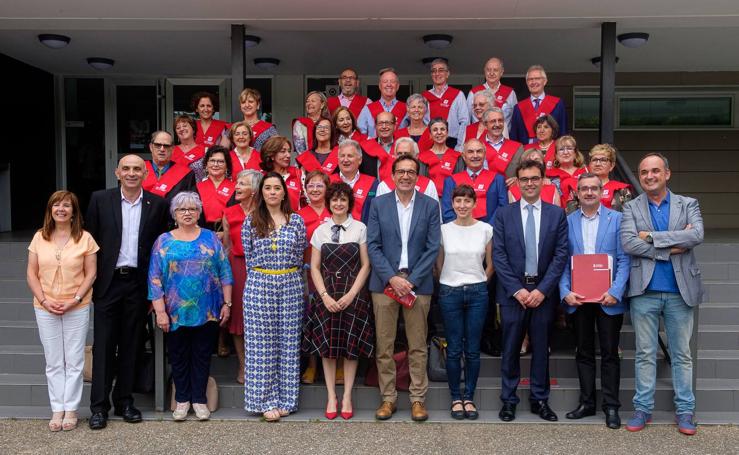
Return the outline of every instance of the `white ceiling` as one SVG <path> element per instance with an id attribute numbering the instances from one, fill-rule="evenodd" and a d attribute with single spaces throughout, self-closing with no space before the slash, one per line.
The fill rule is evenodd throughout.
<path id="1" fill-rule="evenodd" d="M 179 0 L 134 0 L 122 1 L 71 0 L 56 2 L 28 0 L 0 6 L 0 52 L 56 74 L 96 74 L 85 62 L 85 57 L 98 56 L 116 59 L 115 74 L 222 75 L 230 74 L 230 23 L 245 23 L 248 32 L 264 38 L 258 47 L 247 50 L 247 73 L 264 74 L 252 65 L 253 57 L 276 57 L 282 61 L 277 74 L 334 74 L 347 64 L 357 67 L 361 73 L 373 74 L 380 67 L 393 65 L 402 73 L 423 73 L 421 58 L 438 55 L 448 57 L 455 73 L 478 73 L 486 56 L 503 56 L 508 73 L 519 73 L 532 63 L 541 63 L 551 72 L 577 72 L 596 71 L 588 59 L 599 54 L 601 21 L 617 21 L 619 33 L 642 30 L 652 34 L 648 45 L 635 50 L 617 46 L 618 71 L 739 71 L 739 0 L 704 1 L 686 0 L 622 0 L 609 2 L 588 0 L 476 0 L 401 2 L 394 0 L 378 0 L 365 4 L 319 0 L 302 1 L 222 0 L 191 5 Z M 36 34 L 57 32 L 70 36 L 73 42 L 65 49 L 51 50 L 38 43 Z M 437 52 L 423 45 L 421 35 L 437 32 L 454 35 L 452 47 Z"/>

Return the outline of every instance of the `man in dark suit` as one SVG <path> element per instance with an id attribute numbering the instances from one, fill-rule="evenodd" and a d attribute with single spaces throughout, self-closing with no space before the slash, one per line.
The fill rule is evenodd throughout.
<path id="1" fill-rule="evenodd" d="M 146 299 L 148 266 L 152 246 L 157 237 L 166 230 L 169 218 L 167 204 L 164 199 L 143 190 L 142 185 L 147 173 L 144 161 L 138 155 L 128 155 L 121 158 L 115 173 L 121 184 L 119 188 L 98 191 L 92 194 L 86 217 L 86 228 L 92 235 L 100 247 L 97 265 L 97 278 L 93 287 L 94 321 L 93 371 L 92 380 L 90 429 L 101 429 L 106 427 L 110 404 L 109 397 L 115 375 L 116 385 L 113 395 L 116 415 L 120 415 L 128 422 L 141 422 L 141 414 L 133 405 L 132 396 L 137 352 L 141 342 L 147 307 Z"/>
<path id="2" fill-rule="evenodd" d="M 500 419 L 507 422 L 515 419 L 516 406 L 520 400 L 515 393 L 520 380 L 520 347 L 525 331 L 529 334 L 532 351 L 530 404 L 532 412 L 549 421 L 557 421 L 557 416 L 548 405 L 549 390 L 548 345 L 556 302 L 551 298 L 556 289 L 568 259 L 568 231 L 565 213 L 561 208 L 542 201 L 540 195 L 545 169 L 542 163 L 532 160 L 527 160 L 519 164 L 516 173 L 522 196 L 521 200 L 497 210 L 494 221 L 494 246 L 493 259 L 497 275 L 497 297 L 500 304 L 503 344 L 501 368 L 502 386 L 501 399 L 503 406 L 499 414 Z"/>
<path id="3" fill-rule="evenodd" d="M 197 191 L 195 175 L 187 165 L 182 164 L 171 161 L 173 150 L 173 136 L 167 131 L 155 131 L 150 137 L 149 149 L 153 158 L 145 163 L 147 172 L 142 185 L 144 190 L 158 196 L 165 198 L 168 204 L 175 195 L 183 191 Z"/>
<path id="4" fill-rule="evenodd" d="M 376 419 L 388 420 L 396 410 L 397 393 L 396 388 L 396 368 L 393 355 L 400 304 L 382 292 L 388 284 L 400 298 L 414 292 L 416 299 L 411 309 L 403 305 L 406 337 L 408 341 L 408 356 L 410 379 L 411 416 L 414 421 L 423 421 L 429 418 L 424 403 L 428 387 L 427 366 L 427 322 L 433 285 L 432 269 L 440 246 L 440 212 L 438 203 L 433 199 L 415 190 L 420 164 L 416 158 L 409 155 L 400 155 L 392 165 L 392 177 L 396 187 L 394 191 L 375 198 L 371 204 L 367 235 L 368 252 L 372 268 L 369 286 L 372 296 L 376 330 L 376 358 L 380 391 L 383 402 L 376 412 Z"/>

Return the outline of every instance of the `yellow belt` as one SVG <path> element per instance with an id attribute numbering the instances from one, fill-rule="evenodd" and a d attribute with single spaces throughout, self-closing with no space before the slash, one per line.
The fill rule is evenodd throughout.
<path id="1" fill-rule="evenodd" d="M 262 273 L 266 274 L 275 275 L 281 275 L 299 271 L 298 270 L 298 267 L 293 267 L 285 269 L 266 269 L 258 267 L 253 267 L 252 270 Z"/>

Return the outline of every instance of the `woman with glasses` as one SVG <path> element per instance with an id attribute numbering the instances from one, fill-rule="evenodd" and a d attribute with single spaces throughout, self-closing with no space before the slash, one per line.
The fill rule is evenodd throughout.
<path id="1" fill-rule="evenodd" d="M 188 115 L 179 115 L 174 122 L 174 128 L 177 138 L 178 145 L 174 147 L 172 155 L 172 161 L 189 167 L 195 175 L 196 182 L 202 180 L 205 176 L 205 170 L 202 165 L 202 159 L 206 150 L 205 146 L 196 143 L 195 139 L 196 129 L 196 121 Z"/>
<path id="2" fill-rule="evenodd" d="M 320 171 L 328 175 L 334 173 L 338 168 L 338 148 L 336 145 L 336 140 L 333 136 L 331 121 L 327 118 L 320 118 L 314 125 L 312 135 L 312 142 L 310 145 L 310 149 L 297 155 L 296 160 L 302 168 L 304 174 L 314 171 Z"/>
<path id="3" fill-rule="evenodd" d="M 201 229 L 197 223 L 202 207 L 200 197 L 195 192 L 182 192 L 174 196 L 170 205 L 170 212 L 176 223 L 176 228 L 159 236 L 152 249 L 148 277 L 148 297 L 152 302 L 156 315 L 156 324 L 167 334 L 167 347 L 175 390 L 176 407 L 173 413 L 173 420 L 178 421 L 186 420 L 191 403 L 198 420 L 209 420 L 210 414 L 207 405 L 206 390 L 210 369 L 210 361 L 218 329 L 227 325 L 231 309 L 232 273 L 225 251 L 215 233 L 207 229 Z"/>
<path id="4" fill-rule="evenodd" d="M 616 160 L 616 150 L 611 144 L 597 144 L 589 151 L 589 168 L 591 172 L 599 177 L 603 185 L 603 190 L 601 198 L 601 203 L 606 207 L 619 211 L 623 211 L 623 205 L 633 197 L 632 187 L 628 184 L 610 179 L 610 172 L 615 168 Z"/>
<path id="5" fill-rule="evenodd" d="M 238 175 L 244 170 L 251 169 L 261 171 L 260 165 L 261 159 L 259 151 L 250 145 L 252 140 L 253 133 L 251 128 L 247 122 L 242 121 L 232 124 L 229 130 L 229 138 L 234 147 L 230 152 L 231 170 L 233 175 Z"/>
<path id="6" fill-rule="evenodd" d="M 231 161 L 227 149 L 221 146 L 215 146 L 208 149 L 203 159 L 203 162 L 208 176 L 197 184 L 197 190 L 202 200 L 203 211 L 204 217 L 208 227 L 214 230 L 218 231 L 215 225 L 221 221 L 227 204 L 233 195 L 234 191 L 234 183 L 231 179 Z"/>
<path id="7" fill-rule="evenodd" d="M 584 164 L 584 157 L 577 147 L 576 141 L 574 137 L 569 135 L 565 135 L 556 140 L 556 156 L 552 168 L 546 170 L 546 175 L 557 188 L 560 195 L 562 207 L 565 208 L 568 202 L 576 192 L 577 182 L 577 177 L 583 173 L 587 172 L 587 168 Z"/>
<path id="8" fill-rule="evenodd" d="M 214 114 L 219 110 L 217 98 L 212 93 L 206 92 L 198 92 L 192 96 L 192 108 L 198 115 L 198 120 L 196 126 L 196 143 L 205 147 L 209 147 L 221 143 L 222 135 L 229 125 L 225 122 L 220 120 L 213 119 Z"/>
<path id="9" fill-rule="evenodd" d="M 325 95 L 319 91 L 312 91 L 305 97 L 305 116 L 293 120 L 292 137 L 295 150 L 298 155 L 310 149 L 314 141 L 314 129 L 318 121 L 322 118 L 330 119 L 330 117 L 327 106 L 327 100 Z"/>

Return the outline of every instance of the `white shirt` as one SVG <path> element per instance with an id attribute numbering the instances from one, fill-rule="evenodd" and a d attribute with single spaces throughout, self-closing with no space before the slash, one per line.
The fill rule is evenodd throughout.
<path id="1" fill-rule="evenodd" d="M 356 96 L 360 94 L 358 92 L 350 98 L 347 97 L 341 93 L 337 97 L 340 103 L 340 105 L 348 108 L 351 104 Z M 367 105 L 371 103 L 373 101 L 368 98 L 367 99 L 365 105 Z"/>
<path id="2" fill-rule="evenodd" d="M 581 217 L 581 225 L 583 242 L 584 254 L 595 254 L 597 234 L 599 225 L 600 204 L 595 214 L 591 217 L 586 216 L 580 209 Z"/>
<path id="3" fill-rule="evenodd" d="M 339 244 L 351 243 L 366 244 L 366 227 L 361 221 L 354 220 L 350 214 L 347 219 L 341 224 L 345 228 L 339 231 Z M 319 250 L 324 243 L 336 243 L 332 241 L 332 226 L 336 225 L 332 217 L 327 220 L 327 221 L 319 225 L 314 232 L 310 241 L 311 245 Z"/>
<path id="4" fill-rule="evenodd" d="M 345 177 L 343 173 L 340 170 L 339 174 L 342 181 L 347 184 L 352 188 L 353 188 L 355 184 L 356 184 L 360 177 L 360 173 L 357 171 L 353 179 L 349 179 Z"/>
<path id="5" fill-rule="evenodd" d="M 121 245 L 116 265 L 116 267 L 138 267 L 138 237 L 141 218 L 141 212 L 143 193 L 143 189 L 136 200 L 132 203 L 125 198 L 121 189 L 122 230 L 121 239 Z"/>
<path id="6" fill-rule="evenodd" d="M 538 247 L 540 239 L 541 210 L 542 204 L 541 199 L 539 199 L 532 205 L 534 206 L 533 213 L 535 225 L 535 232 L 537 248 L 537 261 L 538 259 Z M 522 219 L 523 233 L 525 238 L 526 225 L 528 218 L 528 211 L 527 206 L 531 205 L 522 198 L 520 201 L 520 207 Z"/>
<path id="7" fill-rule="evenodd" d="M 485 249 L 493 236 L 493 229 L 491 225 L 484 222 L 476 221 L 472 226 L 461 226 L 452 221 L 441 226 L 441 243 L 443 247 L 444 259 L 440 277 L 440 283 L 449 286 L 456 287 L 464 285 L 486 282 L 487 278 L 482 264 L 485 256 Z"/>
<path id="8" fill-rule="evenodd" d="M 410 203 L 405 207 L 395 192 L 395 197 L 400 230 L 402 247 L 399 264 L 399 269 L 408 268 L 408 242 L 410 233 L 412 216 L 415 200 L 416 193 L 414 190 Z"/>

